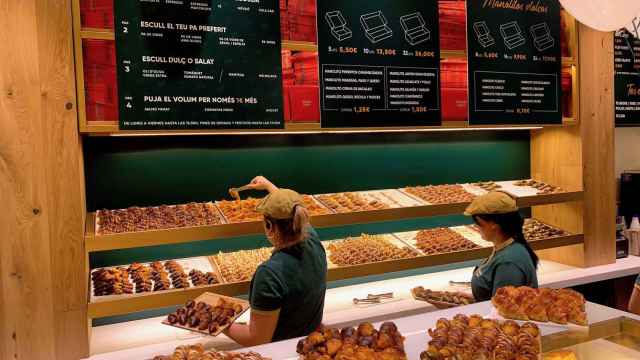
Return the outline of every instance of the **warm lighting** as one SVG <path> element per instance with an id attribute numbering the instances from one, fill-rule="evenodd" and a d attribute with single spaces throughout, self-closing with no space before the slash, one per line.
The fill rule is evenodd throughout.
<path id="1" fill-rule="evenodd" d="M 563 7 L 567 11 L 579 21 L 588 26 L 600 31 L 615 31 L 628 25 L 636 16 L 640 15 L 640 1 L 636 0 L 559 0 Z"/>

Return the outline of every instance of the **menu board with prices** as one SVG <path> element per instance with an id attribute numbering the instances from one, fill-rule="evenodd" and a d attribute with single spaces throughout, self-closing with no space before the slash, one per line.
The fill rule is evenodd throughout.
<path id="1" fill-rule="evenodd" d="M 127 130 L 207 129 L 266 129 L 283 127 L 279 16 L 279 1 L 273 0 L 115 0 L 115 24 L 120 122 L 120 128 Z"/>
<path id="2" fill-rule="evenodd" d="M 636 38 L 629 32 L 625 30 L 621 30 L 616 33 L 614 40 L 615 94 L 615 116 L 616 126 L 640 126 L 640 39 Z"/>
<path id="3" fill-rule="evenodd" d="M 562 63 L 560 41 L 560 3 L 556 0 L 480 0 L 467 2 L 467 25 L 469 80 L 469 125 L 515 125 L 538 124 L 562 124 L 561 93 L 561 69 Z"/>
<path id="4" fill-rule="evenodd" d="M 441 124 L 440 101 L 440 67 L 438 1 L 431 0 L 368 1 L 318 0 L 317 18 L 320 71 L 321 120 L 323 127 L 378 127 L 401 126 L 435 126 Z"/>

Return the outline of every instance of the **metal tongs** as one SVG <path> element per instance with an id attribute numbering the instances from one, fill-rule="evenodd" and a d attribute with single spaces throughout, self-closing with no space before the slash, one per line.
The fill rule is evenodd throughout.
<path id="1" fill-rule="evenodd" d="M 366 298 L 362 299 L 355 298 L 353 299 L 353 303 L 357 305 L 360 304 L 376 304 L 381 303 L 383 299 L 391 299 L 393 298 L 393 294 L 394 293 L 390 292 L 389 293 L 377 294 L 368 294 Z"/>
<path id="2" fill-rule="evenodd" d="M 471 282 L 465 282 L 449 281 L 449 285 L 452 286 L 470 287 L 471 287 Z"/>
<path id="3" fill-rule="evenodd" d="M 250 184 L 246 185 L 245 185 L 238 188 L 229 188 L 228 192 L 234 200 L 240 200 L 240 197 L 239 192 L 252 189 Z"/>

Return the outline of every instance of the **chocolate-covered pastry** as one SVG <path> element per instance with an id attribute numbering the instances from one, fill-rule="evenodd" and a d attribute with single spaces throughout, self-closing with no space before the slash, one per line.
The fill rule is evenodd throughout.
<path id="1" fill-rule="evenodd" d="M 213 306 L 203 302 L 196 302 L 192 300 L 188 301 L 184 306 L 179 308 L 173 313 L 167 316 L 167 321 L 171 324 L 175 324 L 176 319 L 180 325 L 185 326 L 202 331 L 207 331 L 212 334 L 217 332 L 222 328 L 230 324 L 234 318 L 238 316 L 244 309 L 239 303 L 219 298 L 218 302 Z"/>

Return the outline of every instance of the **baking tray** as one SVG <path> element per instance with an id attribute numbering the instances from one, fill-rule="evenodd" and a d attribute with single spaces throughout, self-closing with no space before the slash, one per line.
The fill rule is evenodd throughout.
<path id="1" fill-rule="evenodd" d="M 589 326 L 584 326 L 570 323 L 566 324 L 560 324 L 549 321 L 550 322 L 544 322 L 529 320 L 522 320 L 512 319 L 506 318 L 500 315 L 497 309 L 491 303 L 491 311 L 485 317 L 491 318 L 503 321 L 508 320 L 512 320 L 518 323 L 518 324 L 522 324 L 526 322 L 530 322 L 535 324 L 539 326 L 543 326 L 559 328 L 566 329 L 567 331 L 578 332 L 584 333 L 589 331 Z M 587 323 L 589 323 L 588 316 L 587 312 Z"/>
<path id="2" fill-rule="evenodd" d="M 208 292 L 205 292 L 193 300 L 197 303 L 202 302 L 212 306 L 215 306 L 220 298 L 227 300 L 227 301 L 241 304 L 243 309 L 240 313 L 236 314 L 226 326 L 220 327 L 217 332 L 212 333 L 207 332 L 209 331 L 200 330 L 178 324 L 170 324 L 166 319 L 162 321 L 162 324 L 206 335 L 215 337 L 221 333 L 237 320 L 242 314 L 248 310 L 250 306 L 248 301 L 216 294 Z"/>
<path id="3" fill-rule="evenodd" d="M 463 204 L 467 202 L 457 203 L 447 203 L 437 204 L 431 203 L 417 196 L 410 193 L 405 190 L 406 187 L 396 189 L 405 196 L 413 199 L 420 202 L 424 205 L 446 205 Z M 474 189 L 469 184 L 445 184 L 447 185 L 459 185 L 467 192 L 471 194 L 476 196 L 481 195 L 486 193 L 486 191 L 478 188 L 480 192 Z M 420 187 L 433 186 L 438 186 L 436 185 L 416 185 Z M 471 188 L 474 191 L 470 191 Z"/>
<path id="4" fill-rule="evenodd" d="M 227 220 L 223 215 L 219 208 L 212 202 L 204 202 L 206 203 L 201 203 L 214 210 L 217 215 L 218 219 L 220 223 L 218 224 L 207 225 L 193 226 L 177 227 L 157 229 L 153 229 L 141 231 L 134 231 L 122 232 L 114 233 L 102 234 L 100 229 L 99 220 L 102 210 L 96 210 L 94 222 L 95 234 L 98 236 L 103 236 L 118 235 L 136 233 L 142 233 L 154 231 L 184 229 L 203 227 L 214 226 L 224 224 L 228 224 Z M 168 207 L 173 208 L 177 207 L 179 205 L 168 205 Z M 114 209 L 111 211 L 125 210 L 127 209 Z M 150 207 L 151 208 L 159 208 L 158 206 Z"/>
<path id="5" fill-rule="evenodd" d="M 422 255 L 427 256 L 422 250 L 417 247 L 417 241 L 416 237 L 419 231 L 409 231 L 405 232 L 394 233 L 392 234 L 410 247 L 415 250 Z M 471 229 L 466 226 L 462 226 L 460 227 L 448 228 L 456 232 L 475 244 L 482 248 L 491 247 L 492 244 L 482 240 L 483 239 L 478 240 L 479 234 L 470 238 L 466 236 L 476 231 Z M 469 251 L 467 250 L 458 250 L 460 251 L 447 252 L 449 253 L 453 253 L 461 251 Z"/>
<path id="6" fill-rule="evenodd" d="M 223 280 L 216 268 L 211 263 L 207 257 L 196 257 L 192 258 L 175 259 L 183 268 L 185 273 L 188 274 L 193 269 L 199 270 L 205 273 L 212 272 L 216 275 L 219 283 L 223 283 Z M 150 294 L 173 290 L 181 289 L 183 288 L 174 288 L 173 281 L 170 276 L 171 288 L 166 290 L 161 290 L 138 293 L 114 295 L 110 295 L 94 296 L 94 283 L 91 274 L 103 268 L 96 268 L 91 270 L 89 278 L 90 286 L 89 285 L 90 297 L 89 296 L 90 302 L 106 301 L 126 297 L 133 297 L 142 296 Z M 193 283 L 190 277 L 186 276 L 191 287 L 188 288 L 198 288 Z M 120 266 L 129 267 L 130 264 L 126 265 L 123 265 L 104 267 L 105 269 L 116 268 Z M 129 280 L 134 286 L 135 291 L 135 284 L 130 274 Z M 139 264 L 150 266 L 151 262 L 149 262 Z M 151 279 L 152 289 L 155 284 L 155 282 Z M 163 266 L 165 262 L 171 260 L 164 260 L 162 261 Z"/>
<path id="7" fill-rule="evenodd" d="M 229 252 L 225 253 L 221 252 L 220 253 L 213 255 L 207 257 L 207 258 L 211 265 L 214 269 L 214 273 L 221 279 L 223 283 L 229 284 L 230 283 L 235 283 L 227 279 L 226 279 L 222 273 L 221 268 L 216 258 L 217 255 L 235 253 L 233 252 Z M 251 251 L 249 250 L 238 250 L 234 252 L 245 251 Z M 253 250 L 259 250 L 264 248 L 259 248 L 257 249 L 250 249 Z M 244 282 L 245 280 L 241 281 L 236 281 L 239 282 Z M 248 281 L 252 279 L 249 279 L 245 281 Z M 268 248 L 271 249 L 273 248 Z"/>
<path id="8" fill-rule="evenodd" d="M 362 191 L 356 193 L 364 197 L 368 201 L 378 201 L 383 203 L 387 205 L 391 208 L 400 208 L 422 206 L 427 205 L 424 201 L 408 196 L 404 193 L 396 189 L 388 189 L 384 190 Z"/>
<path id="9" fill-rule="evenodd" d="M 347 239 L 337 239 L 339 240 L 323 241 L 322 244 L 326 253 L 327 265 L 329 269 L 344 267 L 336 264 L 332 262 L 330 258 L 332 252 L 328 249 L 328 245 L 332 243 L 338 243 L 343 241 Z M 378 236 L 383 238 L 388 241 L 393 245 L 400 248 L 408 247 L 415 250 L 415 249 L 399 239 L 392 234 L 381 234 L 379 235 L 370 235 L 373 236 Z M 345 265 L 348 266 L 352 266 L 365 265 L 363 264 L 356 265 Z M 418 249 L 418 253 L 421 254 L 421 253 Z M 359 238 L 357 237 L 350 237 L 353 238 Z M 374 261 L 370 263 L 375 263 Z"/>

